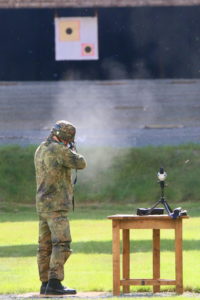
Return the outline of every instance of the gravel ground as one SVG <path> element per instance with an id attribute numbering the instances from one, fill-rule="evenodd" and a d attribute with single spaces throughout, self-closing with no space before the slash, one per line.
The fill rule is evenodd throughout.
<path id="1" fill-rule="evenodd" d="M 53 297 L 55 299 L 71 298 L 76 299 L 95 299 L 106 298 L 110 299 L 115 298 L 111 293 L 101 292 L 81 292 L 76 295 Z M 136 293 L 124 294 L 116 298 L 118 298 L 145 298 L 164 297 L 162 298 L 176 296 L 176 294 L 171 292 L 165 292 L 153 294 L 154 293 L 146 293 L 140 292 L 142 293 Z M 17 294 L 5 295 L 0 295 L 0 299 L 2 300 L 6 300 L 19 299 L 17 300 L 24 299 L 47 299 L 52 297 L 42 297 L 37 293 L 25 293 L 27 294 L 23 294 L 15 295 Z M 200 293 L 199 293 L 186 292 L 181 295 L 177 296 L 180 300 L 182 297 L 195 298 L 200 298 Z"/>

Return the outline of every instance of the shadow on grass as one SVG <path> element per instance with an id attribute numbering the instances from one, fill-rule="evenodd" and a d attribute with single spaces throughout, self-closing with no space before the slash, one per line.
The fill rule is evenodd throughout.
<path id="1" fill-rule="evenodd" d="M 112 215 L 119 214 L 130 214 L 135 212 L 133 211 L 129 212 L 121 210 L 111 211 L 106 210 L 104 211 L 101 210 L 97 212 L 98 211 L 87 210 L 89 211 L 81 211 L 69 214 L 69 219 L 70 221 L 75 220 L 108 220 L 107 217 Z M 38 221 L 38 217 L 36 213 L 34 211 L 32 214 L 28 213 L 23 213 L 19 212 L 21 213 L 0 213 L 0 221 L 1 223 L 8 222 L 23 222 Z M 197 210 L 196 212 L 192 211 L 191 214 L 189 210 L 189 217 L 200 217 L 200 214 Z"/>
<path id="2" fill-rule="evenodd" d="M 80 205 L 76 208 L 74 212 L 69 212 L 69 220 L 106 220 L 108 216 L 118 214 L 135 214 L 138 207 L 149 207 L 149 203 L 140 203 L 139 205 L 135 203 L 131 204 L 131 203 L 121 205 L 116 203 L 111 204 L 107 203 L 108 204 L 103 204 L 99 205 L 95 204 L 91 205 L 88 204 L 87 207 Z M 0 208 L 0 222 L 21 222 L 34 221 L 38 221 L 38 218 L 34 204 L 27 207 L 25 206 L 15 207 L 13 203 L 10 207 L 5 206 L 4 209 Z M 195 202 L 183 202 L 176 206 L 181 206 L 188 211 L 189 217 L 200 217 L 200 208 L 199 203 Z M 174 209 L 174 202 L 172 207 Z"/>
<path id="3" fill-rule="evenodd" d="M 123 203 L 125 204 L 106 202 L 108 203 L 95 203 L 91 204 L 87 203 L 77 203 L 74 212 L 69 212 L 69 218 L 71 221 L 76 220 L 107 220 L 111 225 L 111 221 L 107 219 L 107 216 L 118 214 L 136 214 L 137 207 L 148 207 L 154 204 L 154 202 L 150 203 L 129 203 Z M 35 204 L 27 205 L 23 204 L 19 205 L 13 203 L 8 206 L 7 203 L 0 204 L 0 222 L 19 222 L 38 221 L 38 217 L 36 211 Z M 190 217 L 200 217 L 200 207 L 198 202 L 194 202 L 188 201 L 177 204 L 170 201 L 170 205 L 173 204 L 172 208 L 179 206 L 187 210 Z"/>
<path id="4" fill-rule="evenodd" d="M 121 213 L 126 214 L 130 213 L 127 209 L 123 208 L 119 207 L 113 208 L 104 208 L 106 209 L 93 207 L 83 208 L 81 207 L 75 208 L 75 211 L 69 213 L 69 219 L 72 220 L 107 220 L 107 216 Z M 1 223 L 6 222 L 21 222 L 34 221 L 38 221 L 38 216 L 35 210 L 35 209 L 25 209 L 23 210 L 19 210 L 14 212 L 8 211 L 0 212 L 0 221 Z M 130 212 L 134 213 L 134 209 Z"/>
<path id="5" fill-rule="evenodd" d="M 81 253 L 90 254 L 94 253 L 103 254 L 112 254 L 112 241 L 89 241 L 87 242 L 75 242 L 72 244 L 72 248 L 75 254 Z M 37 250 L 37 244 L 29 244 L 27 245 L 0 246 L 0 257 L 25 257 L 36 256 Z M 131 241 L 131 253 L 144 252 L 152 252 L 152 241 L 148 240 L 144 240 L 140 241 Z M 200 240 L 187 240 L 183 242 L 183 249 L 186 251 L 196 250 L 200 250 Z M 174 251 L 174 241 L 169 239 L 163 239 L 161 242 L 161 251 Z"/>

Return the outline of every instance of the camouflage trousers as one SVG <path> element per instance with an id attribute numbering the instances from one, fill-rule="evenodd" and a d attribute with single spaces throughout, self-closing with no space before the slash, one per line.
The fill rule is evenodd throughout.
<path id="1" fill-rule="evenodd" d="M 67 260 L 72 252 L 70 248 L 71 239 L 70 228 L 68 219 L 66 211 L 56 211 L 58 212 L 40 213 L 39 216 L 39 243 L 37 259 L 40 279 L 42 282 L 46 282 L 50 279 L 54 278 L 58 279 L 62 281 L 64 278 L 64 265 Z"/>

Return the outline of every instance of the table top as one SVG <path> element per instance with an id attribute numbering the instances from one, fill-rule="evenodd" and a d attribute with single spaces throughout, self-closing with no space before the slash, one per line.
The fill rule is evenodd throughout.
<path id="1" fill-rule="evenodd" d="M 188 216 L 182 216 L 176 219 L 174 219 L 167 215 L 152 215 L 140 216 L 132 214 L 117 214 L 106 217 L 109 219 L 116 220 L 177 220 L 181 218 L 182 219 L 187 219 L 190 217 Z"/>

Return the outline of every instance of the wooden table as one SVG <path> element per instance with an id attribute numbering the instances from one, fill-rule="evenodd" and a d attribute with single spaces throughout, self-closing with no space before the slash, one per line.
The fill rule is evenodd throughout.
<path id="1" fill-rule="evenodd" d="M 176 219 L 173 219 L 167 215 L 154 215 L 148 216 L 126 215 L 112 215 L 107 218 L 112 220 L 113 238 L 113 249 L 112 247 L 113 255 L 113 295 L 120 296 L 120 286 L 123 286 L 123 293 L 130 293 L 130 285 L 152 285 L 154 293 L 160 291 L 160 285 L 176 285 L 176 293 L 180 294 L 183 293 L 183 275 L 182 240 L 182 219 L 188 218 L 188 216 L 184 216 Z M 153 229 L 153 279 L 130 279 L 130 229 Z M 175 229 L 175 279 L 160 279 L 160 229 Z M 120 228 L 122 231 L 123 250 L 122 259 L 122 269 L 123 279 L 120 281 Z"/>

